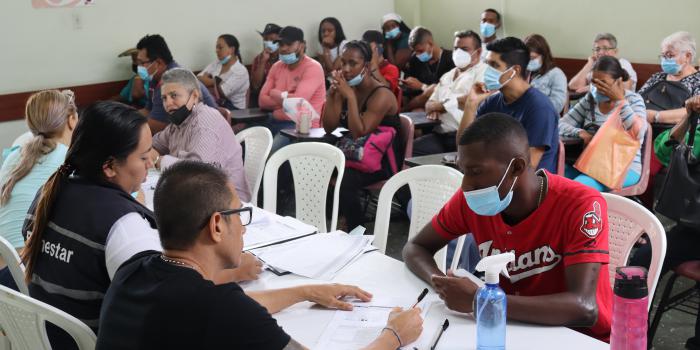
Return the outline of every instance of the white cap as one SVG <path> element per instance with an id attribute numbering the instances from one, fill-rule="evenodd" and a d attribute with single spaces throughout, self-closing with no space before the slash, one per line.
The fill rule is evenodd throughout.
<path id="1" fill-rule="evenodd" d="M 400 23 L 402 20 L 401 16 L 395 13 L 391 13 L 384 15 L 382 18 L 382 26 L 389 21 L 393 21 L 392 20 Z"/>
<path id="2" fill-rule="evenodd" d="M 509 278 L 507 270 L 507 264 L 514 261 L 515 257 L 514 253 L 510 252 L 489 256 L 481 259 L 477 265 L 475 270 L 481 271 L 485 271 L 485 282 L 488 284 L 498 284 L 499 280 L 499 273 L 503 272 L 505 276 Z"/>

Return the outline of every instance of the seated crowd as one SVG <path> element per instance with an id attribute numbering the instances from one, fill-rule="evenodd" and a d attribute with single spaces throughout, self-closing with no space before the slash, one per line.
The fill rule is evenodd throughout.
<path id="1" fill-rule="evenodd" d="M 350 310 L 343 297 L 368 300 L 373 296 L 357 286 L 324 284 L 254 292 L 244 291 L 237 282 L 258 279 L 263 263 L 242 248 L 246 226 L 251 222 L 253 193 L 244 171 L 244 151 L 234 132 L 250 125 L 232 128 L 225 117 L 230 111 L 258 107 L 267 113 L 261 124 L 273 134 L 272 154 L 292 142 L 280 132 L 297 127 L 297 117 L 289 108 L 290 101 L 307 101 L 313 115 L 310 126 L 330 133 L 339 128 L 348 129 L 337 144 L 348 160 L 339 187 L 341 229 L 347 231 L 366 224 L 364 195 L 368 186 L 387 180 L 400 171 L 406 157 L 456 152 L 456 166 L 463 174 L 462 185 L 427 225 L 403 247 L 403 258 L 409 269 L 433 288 L 453 311 L 470 312 L 477 287 L 471 280 L 440 272 L 432 256 L 460 235 L 471 234 L 481 257 L 513 250 L 517 257 L 501 285 L 508 295 L 508 318 L 519 321 L 568 327 L 609 342 L 612 312 L 607 204 L 601 193 L 619 189 L 587 172 L 580 164 L 605 134 L 597 132 L 619 119 L 620 131 L 638 144 L 621 176 L 622 188 L 639 184 L 646 166 L 653 174 L 669 164 L 674 144 L 694 135 L 700 142 L 700 130 L 688 130 L 691 112 L 700 112 L 700 74 L 695 66 L 696 41 L 688 32 L 672 33 L 661 42 L 660 72 L 653 74 L 637 91 L 637 75 L 630 61 L 618 57 L 618 40 L 610 33 L 597 34 L 585 65 L 568 81 L 545 37 L 537 33 L 521 38 L 497 36 L 504 20 L 499 12 L 489 8 L 480 15 L 479 32 L 467 29 L 454 33 L 452 47 L 442 49 L 427 27 L 410 28 L 398 14 L 383 15 L 380 28 L 368 28 L 360 38 L 347 38 L 337 17 L 325 17 L 318 26 L 316 56 L 309 55 L 305 33 L 301 28 L 268 23 L 261 32 L 261 45 L 249 71 L 242 59 L 240 43 L 234 34 L 220 34 L 215 41 L 215 59 L 197 74 L 177 64 L 163 36 L 147 35 L 120 56 L 131 56 L 134 74 L 115 101 L 97 101 L 79 111 L 72 91 L 45 90 L 33 94 L 26 102 L 25 117 L 32 138 L 5 151 L 0 176 L 0 234 L 19 252 L 25 265 L 30 296 L 75 316 L 98 335 L 97 349 L 152 348 L 210 348 L 305 349 L 278 325 L 272 314 L 306 300 L 327 308 Z M 419 308 L 393 310 L 384 329 L 365 349 L 396 349 L 417 339 L 423 328 Z M 697 249 L 686 248 L 700 237 L 698 230 L 678 224 L 669 234 L 669 253 L 664 272 L 685 261 L 700 259 Z M 407 154 L 401 112 L 421 112 L 440 123 L 430 132 L 416 133 L 412 154 Z M 371 137 L 390 139 L 379 163 L 371 166 L 353 152 Z M 576 163 L 560 164 L 561 139 L 577 139 L 583 151 Z M 152 167 L 161 172 L 153 199 L 153 211 L 146 207 L 142 185 Z M 46 330 L 53 348 L 77 348 L 71 336 L 49 323 Z M 650 246 L 640 243 L 632 262 L 649 266 Z M 676 92 L 670 102 L 654 103 L 662 88 Z M 597 217 L 595 230 L 584 230 L 580 223 L 588 214 Z M 653 125 L 670 125 L 646 145 Z M 7 268 L 0 271 L 0 284 L 13 285 Z M 690 338 L 687 347 L 700 350 L 700 338 Z M 653 150 L 650 165 L 643 162 L 645 149 Z"/>

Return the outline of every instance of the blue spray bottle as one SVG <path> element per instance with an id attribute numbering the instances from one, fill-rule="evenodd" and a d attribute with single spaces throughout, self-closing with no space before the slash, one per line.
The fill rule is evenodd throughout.
<path id="1" fill-rule="evenodd" d="M 477 350 L 504 350 L 506 338 L 506 312 L 507 302 L 506 295 L 503 290 L 499 287 L 499 273 L 503 272 L 506 277 L 509 277 L 507 271 L 507 264 L 515 259 L 514 254 L 510 252 L 486 257 L 480 260 L 476 267 L 476 270 L 485 272 L 485 285 L 479 288 L 475 296 L 476 301 L 474 313 L 476 317 L 477 331 Z"/>

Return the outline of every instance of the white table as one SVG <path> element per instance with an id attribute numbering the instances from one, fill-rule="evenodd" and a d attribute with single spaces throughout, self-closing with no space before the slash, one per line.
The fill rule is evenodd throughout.
<path id="1" fill-rule="evenodd" d="M 342 271 L 332 282 L 356 285 L 376 295 L 407 296 L 416 297 L 422 289 L 429 286 L 418 278 L 399 261 L 376 252 L 366 254 L 353 264 Z M 507 350 L 523 349 L 528 350 L 564 349 L 569 350 L 583 349 L 588 350 L 609 349 L 609 345 L 598 340 L 564 327 L 549 327 L 513 322 L 509 322 L 507 329 Z M 322 309 L 307 302 L 295 305 L 279 313 L 274 316 L 287 333 L 304 345 L 313 349 L 316 345 L 327 324 L 331 321 L 335 311 Z M 451 324 L 439 342 L 437 350 L 458 349 L 476 349 L 476 326 L 473 318 L 447 310 L 443 303 L 438 303 L 431 307 L 425 320 L 424 331 L 432 335 L 447 317 Z M 247 290 L 256 290 L 280 288 L 326 282 L 313 280 L 294 275 L 276 276 L 266 271 L 258 281 L 243 283 L 242 287 Z"/>

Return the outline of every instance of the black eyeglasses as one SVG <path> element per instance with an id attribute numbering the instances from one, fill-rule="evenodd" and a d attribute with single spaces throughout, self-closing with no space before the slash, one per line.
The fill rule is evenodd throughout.
<path id="1" fill-rule="evenodd" d="M 246 226 L 250 224 L 252 220 L 252 207 L 242 207 L 238 209 L 230 209 L 218 211 L 217 212 L 224 216 L 239 214 L 242 226 Z"/>

